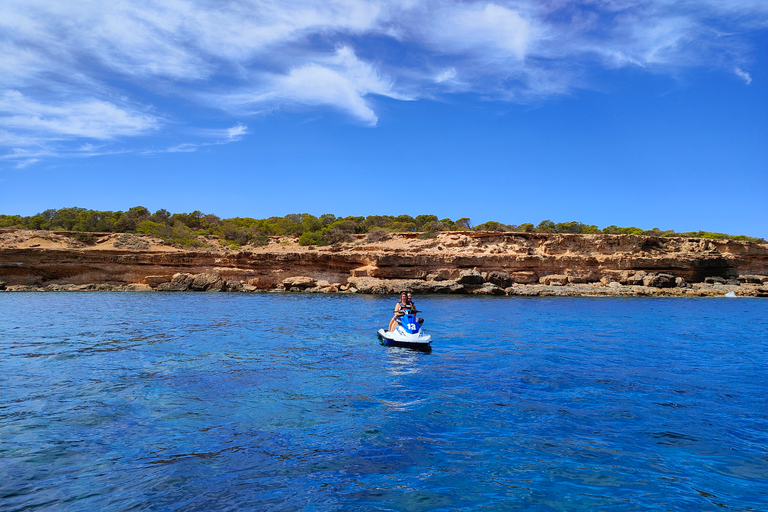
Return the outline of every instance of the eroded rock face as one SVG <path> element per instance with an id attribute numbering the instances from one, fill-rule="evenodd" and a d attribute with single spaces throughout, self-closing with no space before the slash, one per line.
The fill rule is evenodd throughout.
<path id="1" fill-rule="evenodd" d="M 644 280 L 648 273 L 644 271 L 638 271 L 627 277 L 625 281 L 622 284 L 641 286 L 644 284 Z"/>
<path id="2" fill-rule="evenodd" d="M 159 291 L 188 291 L 190 288 L 195 278 L 191 275 L 187 273 L 178 273 L 174 274 L 170 282 L 160 284 L 155 288 Z"/>
<path id="3" fill-rule="evenodd" d="M 479 271 L 475 269 L 465 270 L 461 271 L 459 278 L 456 280 L 457 284 L 466 285 L 478 285 L 483 284 L 485 280 L 482 275 Z"/>
<path id="4" fill-rule="evenodd" d="M 563 286 L 569 282 L 569 277 L 565 275 L 555 274 L 551 275 L 547 275 L 540 278 L 539 281 L 541 284 L 546 285 Z"/>
<path id="5" fill-rule="evenodd" d="M 194 277 L 194 278 L 189 288 L 193 291 L 197 291 L 218 292 L 223 291 L 226 287 L 226 283 L 218 273 L 202 273 Z"/>
<path id="6" fill-rule="evenodd" d="M 744 275 L 738 277 L 738 281 L 742 283 L 759 284 L 768 284 L 768 276 L 750 275 Z"/>
<path id="7" fill-rule="evenodd" d="M 506 293 L 504 289 L 500 287 L 493 283 L 486 282 L 479 288 L 471 289 L 470 293 L 478 295 L 505 295 Z"/>
<path id="8" fill-rule="evenodd" d="M 668 274 L 657 274 L 653 275 L 649 275 L 643 278 L 643 285 L 648 287 L 665 288 L 670 288 L 676 286 L 675 276 Z"/>
<path id="9" fill-rule="evenodd" d="M 305 289 L 313 286 L 316 284 L 316 280 L 313 278 L 305 276 L 298 276 L 294 277 L 287 278 L 282 281 L 283 286 L 287 289 L 294 288 Z"/>
<path id="10" fill-rule="evenodd" d="M 406 288 L 417 293 L 461 293 L 521 295 L 564 294 L 580 290 L 609 291 L 615 294 L 684 294 L 709 293 L 707 286 L 720 293 L 727 288 L 754 295 L 768 284 L 768 244 L 733 241 L 618 235 L 583 235 L 485 232 L 439 233 L 435 239 L 418 239 L 415 233 L 394 234 L 379 241 L 359 236 L 354 242 L 311 249 L 297 245 L 296 240 L 285 236 L 264 246 L 249 246 L 233 251 L 211 243 L 209 248 L 189 250 L 172 247 L 145 235 L 95 234 L 75 239 L 70 234 L 0 229 L 0 279 L 6 289 L 65 290 L 69 286 L 93 285 L 89 289 L 122 289 L 130 285 L 161 291 L 258 291 L 277 290 L 326 293 L 396 293 Z"/>
<path id="11" fill-rule="evenodd" d="M 144 279 L 144 283 L 152 287 L 155 287 L 161 284 L 170 282 L 173 276 L 163 275 L 165 276 L 146 276 Z"/>
<path id="12" fill-rule="evenodd" d="M 515 282 L 509 274 L 505 272 L 497 271 L 492 271 L 487 273 L 485 280 L 501 288 L 506 288 L 510 286 Z"/>
<path id="13" fill-rule="evenodd" d="M 515 284 L 533 284 L 539 282 L 539 276 L 536 272 L 528 271 L 520 271 L 514 273 L 510 276 Z"/>

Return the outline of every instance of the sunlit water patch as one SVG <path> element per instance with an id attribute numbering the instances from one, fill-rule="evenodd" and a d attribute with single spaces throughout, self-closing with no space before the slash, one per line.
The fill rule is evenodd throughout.
<path id="1" fill-rule="evenodd" d="M 434 341 L 431 354 L 380 346 L 374 331 L 387 323 L 396 297 L 294 295 L 182 294 L 48 294 L 0 293 L 0 510 L 404 510 L 768 510 L 768 353 L 768 302 L 761 299 L 632 299 L 416 297 Z"/>

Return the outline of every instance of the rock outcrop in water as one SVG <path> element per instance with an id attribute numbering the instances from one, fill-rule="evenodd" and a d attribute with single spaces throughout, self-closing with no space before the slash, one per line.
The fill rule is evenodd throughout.
<path id="1" fill-rule="evenodd" d="M 299 246 L 295 237 L 274 237 L 266 246 L 247 246 L 234 251 L 214 239 L 200 240 L 213 247 L 204 249 L 181 249 L 144 235 L 103 233 L 84 236 L 76 233 L 13 230 L 0 230 L 0 290 L 134 290 L 222 292 L 227 291 L 251 292 L 256 291 L 394 293 L 406 288 L 418 293 L 440 293 L 506 295 L 723 295 L 729 291 L 739 295 L 768 296 L 768 244 L 736 241 L 627 235 L 472 232 L 442 232 L 433 238 L 421 239 L 414 233 L 395 234 L 381 241 L 369 241 L 361 234 L 352 242 L 319 248 Z"/>

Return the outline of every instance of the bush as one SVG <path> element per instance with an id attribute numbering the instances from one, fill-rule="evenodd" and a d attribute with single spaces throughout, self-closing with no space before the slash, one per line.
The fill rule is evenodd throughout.
<path id="1" fill-rule="evenodd" d="M 321 232 L 306 232 L 299 236 L 298 243 L 303 246 L 309 246 L 326 245 Z"/>
<path id="2" fill-rule="evenodd" d="M 85 232 L 75 232 L 68 235 L 70 239 L 71 238 L 79 242 L 90 244 L 95 243 L 95 235 Z"/>
<path id="3" fill-rule="evenodd" d="M 352 220 L 344 219 L 340 219 L 330 224 L 324 229 L 331 230 L 336 230 L 344 232 L 353 234 L 357 231 L 359 224 Z"/>
<path id="4" fill-rule="evenodd" d="M 491 231 L 504 232 L 513 231 L 515 227 L 513 226 L 503 224 L 496 221 L 488 221 L 473 228 L 474 231 Z"/>
<path id="5" fill-rule="evenodd" d="M 366 241 L 371 242 L 379 242 L 387 240 L 390 238 L 390 233 L 385 230 L 380 228 L 376 228 L 369 231 L 366 237 Z"/>
<path id="6" fill-rule="evenodd" d="M 416 231 L 417 225 L 413 222 L 406 222 L 396 221 L 391 224 L 390 229 L 394 232 L 411 232 Z"/>
<path id="7" fill-rule="evenodd" d="M 414 220 L 415 223 L 419 231 L 424 231 L 428 230 L 427 225 L 434 222 L 438 222 L 438 217 L 435 215 L 418 215 Z"/>
<path id="8" fill-rule="evenodd" d="M 556 232 L 556 227 L 555 223 L 550 220 L 542 220 L 536 228 L 536 232 Z"/>
<path id="9" fill-rule="evenodd" d="M 420 215 L 415 218 L 409 215 L 384 215 L 336 217 L 330 213 L 318 217 L 308 214 L 296 214 L 258 219 L 243 217 L 224 219 L 196 210 L 190 213 L 171 213 L 163 209 L 151 214 L 146 207 L 137 206 L 125 211 L 99 211 L 76 207 L 46 210 L 33 216 L 0 215 L 0 228 L 7 228 L 83 232 L 137 232 L 149 234 L 175 244 L 187 246 L 205 246 L 204 242 L 195 239 L 199 235 L 217 235 L 236 244 L 265 245 L 269 243 L 268 235 L 287 236 L 304 236 L 302 245 L 322 245 L 352 241 L 351 235 L 381 230 L 385 232 L 426 232 L 421 238 L 433 238 L 438 231 L 455 230 L 470 230 L 470 218 L 463 217 L 454 222 L 448 218 L 439 220 L 436 215 Z M 738 240 L 759 243 L 767 243 L 762 238 L 703 231 L 678 233 L 657 228 L 646 230 L 640 228 L 611 225 L 602 229 L 576 221 L 561 223 L 545 220 L 535 226 L 529 222 L 518 225 L 489 221 L 471 229 L 493 231 L 621 234 Z M 373 238 L 386 236 L 381 233 L 367 237 L 367 241 L 380 241 Z"/>
<path id="10" fill-rule="evenodd" d="M 530 233 L 535 232 L 535 226 L 531 223 L 523 223 L 518 226 L 518 231 Z"/>
<path id="11" fill-rule="evenodd" d="M 298 243 L 303 246 L 324 246 L 354 241 L 354 235 L 342 229 L 336 228 L 325 228 L 319 231 L 306 232 L 299 236 Z"/>
<path id="12" fill-rule="evenodd" d="M 471 230 L 471 222 L 470 218 L 464 217 L 459 219 L 455 222 L 455 229 L 458 230 L 463 231 L 467 231 Z"/>
<path id="13" fill-rule="evenodd" d="M 323 230 L 322 238 L 327 244 L 331 244 L 333 245 L 348 242 L 354 241 L 354 236 L 347 232 L 337 228 L 330 228 L 332 229 Z"/>
<path id="14" fill-rule="evenodd" d="M 586 225 L 580 222 L 574 221 L 566 223 L 556 223 L 556 231 L 559 233 L 598 233 L 600 232 L 599 228 L 595 225 Z"/>
<path id="15" fill-rule="evenodd" d="M 171 244 L 186 247 L 205 247 L 208 245 L 197 239 L 198 233 L 194 231 L 178 220 L 171 225 L 157 223 L 150 221 L 141 222 L 137 228 L 137 232 L 148 234 L 162 239 Z"/>
<path id="16" fill-rule="evenodd" d="M 220 229 L 216 230 L 216 233 L 221 235 L 227 240 L 232 241 L 240 245 L 246 245 L 253 239 L 254 235 L 249 228 L 237 225 L 231 222 L 226 221 L 220 224 Z"/>

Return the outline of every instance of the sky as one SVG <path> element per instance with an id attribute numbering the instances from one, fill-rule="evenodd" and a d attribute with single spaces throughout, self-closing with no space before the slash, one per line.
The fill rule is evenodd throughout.
<path id="1" fill-rule="evenodd" d="M 524 0 L 483 2 L 440 0 L 216 0 L 117 0 L 105 1 L 5 0 L 0 5 L 0 214 L 32 215 L 50 208 L 77 207 L 119 211 L 134 207 L 262 218 L 297 213 L 346 215 L 423 214 L 516 224 L 545 220 L 692 231 L 701 230 L 768 237 L 768 0 Z"/>

